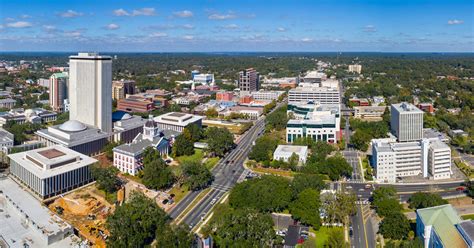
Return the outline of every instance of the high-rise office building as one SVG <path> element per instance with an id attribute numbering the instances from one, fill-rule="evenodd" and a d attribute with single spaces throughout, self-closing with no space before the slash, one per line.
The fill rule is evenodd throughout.
<path id="1" fill-rule="evenodd" d="M 397 137 L 398 141 L 402 142 L 411 141 L 417 141 L 423 139 L 423 118 L 424 112 L 422 111 L 412 104 L 404 102 L 405 103 L 393 104 L 391 106 L 391 130 L 393 134 Z"/>
<path id="2" fill-rule="evenodd" d="M 125 99 L 127 94 L 131 95 L 135 94 L 136 91 L 135 86 L 135 81 L 131 80 L 123 80 L 123 79 L 119 81 L 114 81 L 112 84 L 112 98 L 116 100 L 118 100 Z"/>
<path id="3" fill-rule="evenodd" d="M 251 68 L 249 68 L 239 73 L 239 88 L 241 92 L 242 93 L 246 94 L 254 91 L 258 91 L 259 89 L 259 74 L 255 69 Z"/>
<path id="4" fill-rule="evenodd" d="M 49 102 L 52 109 L 55 111 L 63 112 L 64 110 L 64 100 L 68 98 L 68 75 L 65 71 L 60 73 L 55 73 L 50 76 Z"/>
<path id="5" fill-rule="evenodd" d="M 94 126 L 109 134 L 112 130 L 112 58 L 109 56 L 101 56 L 95 53 L 80 53 L 76 56 L 70 56 L 69 98 L 70 106 L 70 120 L 76 120 L 88 125 Z"/>

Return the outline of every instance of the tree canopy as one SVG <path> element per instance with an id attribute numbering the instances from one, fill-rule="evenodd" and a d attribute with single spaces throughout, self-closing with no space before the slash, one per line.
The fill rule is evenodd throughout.
<path id="1" fill-rule="evenodd" d="M 410 208 L 414 209 L 418 209 L 436 206 L 446 204 L 448 203 L 448 201 L 443 199 L 440 195 L 433 193 L 417 192 L 411 196 L 408 201 L 409 205 Z"/>
<path id="2" fill-rule="evenodd" d="M 232 148 L 234 144 L 233 140 L 233 136 L 227 128 L 209 127 L 206 130 L 206 134 L 205 134 L 208 145 L 208 151 L 216 155 L 221 157 Z"/>
<path id="3" fill-rule="evenodd" d="M 144 165 L 142 181 L 145 186 L 152 189 L 165 189 L 170 187 L 174 182 L 174 176 L 171 170 L 161 158 L 159 158 L 149 163 Z"/>
<path id="4" fill-rule="evenodd" d="M 108 217 L 106 224 L 110 234 L 109 238 L 107 240 L 107 246 L 114 247 L 143 247 L 152 243 L 156 236 L 156 229 L 163 229 L 170 219 L 163 210 L 157 206 L 155 202 L 142 194 L 141 193 L 133 192 L 130 199 L 122 205 L 117 207 L 113 214 Z"/>
<path id="5" fill-rule="evenodd" d="M 299 193 L 295 201 L 292 202 L 289 207 L 290 212 L 295 220 L 301 221 L 304 224 L 312 226 L 316 230 L 320 228 L 321 223 L 319 213 L 320 204 L 319 195 L 319 191 L 312 189 L 306 189 Z"/>
<path id="6" fill-rule="evenodd" d="M 262 176 L 262 177 L 246 181 L 236 185 L 229 195 L 229 205 L 235 208 L 253 208 L 263 212 L 280 211 L 287 207 L 291 200 L 291 191 L 289 187 L 289 181 L 285 178 L 274 176 Z"/>
<path id="7" fill-rule="evenodd" d="M 204 166 L 203 164 L 198 161 L 187 161 L 182 164 L 182 166 L 183 174 L 185 178 L 185 183 L 189 185 L 190 190 L 195 190 L 203 188 L 209 185 L 213 179 L 213 176 L 209 169 Z"/>

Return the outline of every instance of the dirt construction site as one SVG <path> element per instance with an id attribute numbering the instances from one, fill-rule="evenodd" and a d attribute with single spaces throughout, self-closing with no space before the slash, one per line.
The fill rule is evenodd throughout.
<path id="1" fill-rule="evenodd" d="M 106 239 L 109 234 L 105 227 L 105 224 L 108 214 L 112 213 L 114 206 L 105 200 L 100 191 L 93 185 L 91 185 L 58 198 L 48 206 L 52 211 L 57 213 L 64 219 L 78 230 L 80 235 L 91 242 L 93 247 L 106 247 L 105 242 Z"/>

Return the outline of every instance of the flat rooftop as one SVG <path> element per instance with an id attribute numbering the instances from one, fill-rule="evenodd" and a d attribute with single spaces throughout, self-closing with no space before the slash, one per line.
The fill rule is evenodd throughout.
<path id="1" fill-rule="evenodd" d="M 184 113 L 178 112 L 171 112 L 156 117 L 155 116 L 154 121 L 158 123 L 174 125 L 185 126 L 191 123 L 193 123 L 202 119 L 204 118 L 202 116 Z"/>
<path id="2" fill-rule="evenodd" d="M 97 160 L 67 148 L 56 144 L 55 146 L 42 148 L 19 153 L 11 154 L 8 157 L 15 162 L 41 179 L 44 179 L 86 166 L 97 162 Z"/>
<path id="3" fill-rule="evenodd" d="M 46 247 L 45 241 L 44 237 L 63 232 L 72 231 L 72 227 L 58 216 L 53 213 L 25 190 L 24 188 L 8 177 L 2 177 L 0 181 L 0 213 L 0 239 L 3 238 L 3 242 L 7 243 L 8 247 L 22 247 L 24 241 L 32 247 Z M 61 241 L 54 243 L 47 247 L 71 247 L 73 241 L 71 236 Z M 28 215 L 28 220 L 26 223 L 24 215 Z"/>
<path id="4" fill-rule="evenodd" d="M 396 104 L 392 104 L 392 108 L 393 106 L 398 112 L 403 113 L 424 113 L 423 111 L 418 108 L 414 105 L 410 103 L 404 102 Z"/>
<path id="5" fill-rule="evenodd" d="M 278 145 L 274 153 L 291 153 L 302 154 L 307 152 L 308 148 L 307 146 L 286 145 Z"/>

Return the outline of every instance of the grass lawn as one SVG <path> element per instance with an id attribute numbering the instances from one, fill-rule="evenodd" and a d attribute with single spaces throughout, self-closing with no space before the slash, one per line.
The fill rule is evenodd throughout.
<path id="1" fill-rule="evenodd" d="M 469 214 L 471 215 L 466 215 L 460 216 L 463 218 L 461 219 L 468 220 L 474 220 L 474 214 Z"/>
<path id="2" fill-rule="evenodd" d="M 200 162 L 203 158 L 204 154 L 202 149 L 195 149 L 195 153 L 192 155 L 186 156 L 188 155 L 181 156 L 176 158 L 177 161 L 181 164 L 187 161 L 198 161 Z"/>
<path id="3" fill-rule="evenodd" d="M 206 162 L 204 163 L 206 167 L 210 170 L 217 164 L 220 159 L 219 157 L 214 157 L 212 158 L 208 158 Z"/>
<path id="4" fill-rule="evenodd" d="M 189 192 L 188 186 L 184 185 L 183 185 L 180 187 L 177 185 L 171 189 L 168 193 L 170 194 L 174 194 L 175 195 L 174 200 L 177 203 L 185 197 Z"/>
<path id="5" fill-rule="evenodd" d="M 122 176 L 130 180 L 137 182 L 141 184 L 143 184 L 142 179 L 136 176 L 131 175 L 127 173 L 123 173 L 125 174 L 119 174 Z"/>
<path id="6" fill-rule="evenodd" d="M 284 170 L 269 168 L 257 167 L 253 167 L 255 168 L 251 168 L 251 170 L 257 173 L 264 174 L 266 173 L 279 176 L 289 177 L 293 177 L 298 173 L 296 173 L 292 171 Z"/>
<path id="7" fill-rule="evenodd" d="M 328 230 L 329 232 L 329 227 L 321 227 L 320 229 L 316 231 L 312 228 L 310 228 L 310 232 L 314 233 L 315 235 L 316 243 L 316 247 L 324 247 L 328 239 L 329 235 Z"/>

